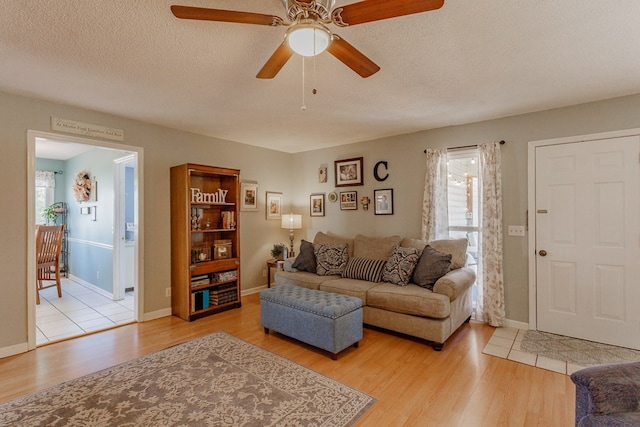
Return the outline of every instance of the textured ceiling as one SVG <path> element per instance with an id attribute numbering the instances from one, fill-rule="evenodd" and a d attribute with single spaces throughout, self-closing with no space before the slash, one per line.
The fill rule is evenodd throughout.
<path id="1" fill-rule="evenodd" d="M 285 16 L 280 0 L 108 0 L 0 0 L 0 90 L 62 102 L 198 133 L 287 152 L 297 152 L 451 125 L 461 124 L 592 101 L 640 92 L 640 0 L 445 0 L 444 6 L 436 11 L 333 30 L 382 67 L 380 72 L 364 80 L 327 53 L 305 61 L 305 108 L 303 112 L 302 58 L 294 56 L 274 80 L 256 80 L 255 75 L 282 40 L 285 28 L 176 19 L 170 12 L 170 4 L 248 11 Z M 337 0 L 337 6 L 354 2 Z"/>

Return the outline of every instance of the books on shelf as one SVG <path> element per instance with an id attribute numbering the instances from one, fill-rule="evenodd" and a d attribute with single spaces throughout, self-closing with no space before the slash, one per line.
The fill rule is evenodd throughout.
<path id="1" fill-rule="evenodd" d="M 211 283 L 210 278 L 208 274 L 203 274 L 205 275 L 192 276 L 191 279 L 191 285 L 192 287 L 204 285 L 207 285 Z"/>
<path id="2" fill-rule="evenodd" d="M 197 311 L 202 310 L 209 308 L 210 304 L 210 292 L 209 288 L 204 290 L 198 291 L 191 293 L 193 312 Z"/>

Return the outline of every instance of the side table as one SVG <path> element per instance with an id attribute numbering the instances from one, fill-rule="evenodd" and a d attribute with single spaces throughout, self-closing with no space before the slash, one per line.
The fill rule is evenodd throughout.
<path id="1" fill-rule="evenodd" d="M 267 267 L 267 287 L 270 288 L 271 282 L 271 268 L 282 269 L 284 269 L 284 260 L 270 259 L 266 261 Z"/>

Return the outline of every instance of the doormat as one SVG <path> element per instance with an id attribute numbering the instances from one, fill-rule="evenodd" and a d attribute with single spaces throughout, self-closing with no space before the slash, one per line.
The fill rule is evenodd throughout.
<path id="1" fill-rule="evenodd" d="M 640 351 L 616 346 L 569 337 L 543 332 L 531 330 L 527 330 L 522 340 L 520 350 L 526 352 L 543 356 L 553 359 L 564 361 L 582 366 L 588 366 L 635 361 L 640 361 Z"/>

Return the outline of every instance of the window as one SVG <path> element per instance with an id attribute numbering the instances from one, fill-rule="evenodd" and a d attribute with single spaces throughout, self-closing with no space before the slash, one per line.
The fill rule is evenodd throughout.
<path id="1" fill-rule="evenodd" d="M 477 271 L 477 266 L 479 262 L 479 238 L 480 208 L 478 162 L 478 151 L 476 147 L 471 149 L 453 150 L 447 153 L 448 193 L 448 207 L 449 237 L 454 238 L 467 237 L 469 244 L 467 254 L 467 265 Z M 476 285 L 474 283 L 472 295 L 475 308 Z"/>
<path id="2" fill-rule="evenodd" d="M 53 171 L 43 171 L 37 170 L 35 178 L 35 224 L 45 224 L 46 220 L 43 216 L 44 209 L 54 203 L 55 179 Z"/>

